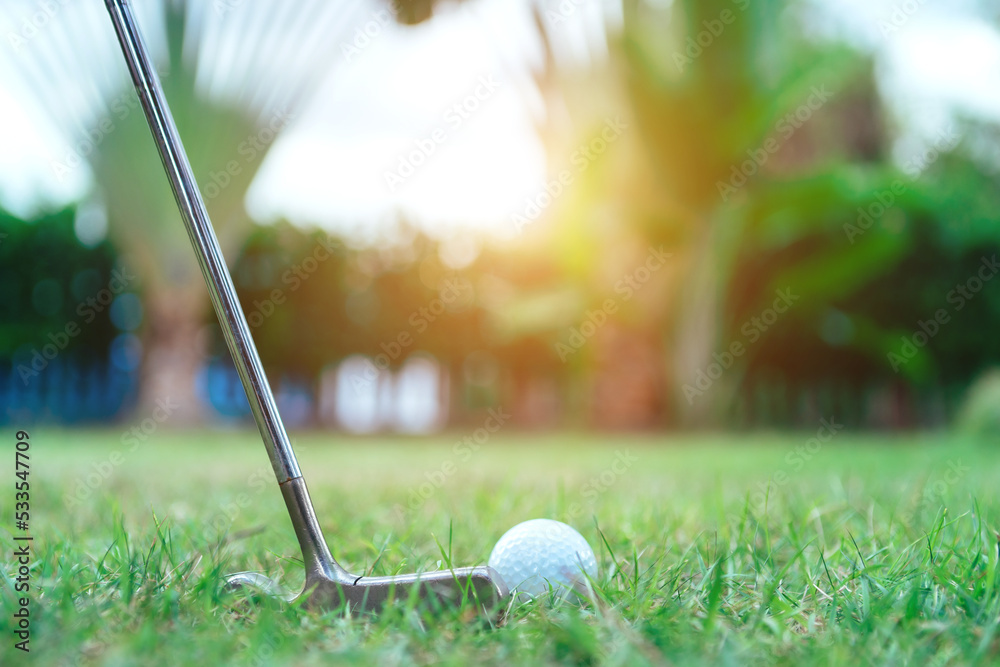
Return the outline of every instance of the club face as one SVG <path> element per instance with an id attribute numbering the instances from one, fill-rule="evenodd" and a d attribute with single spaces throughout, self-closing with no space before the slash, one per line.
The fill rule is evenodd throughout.
<path id="1" fill-rule="evenodd" d="M 280 586 L 263 575 L 252 573 L 241 573 L 230 576 L 227 581 L 230 588 L 250 588 L 280 599 L 330 609 L 348 607 L 353 611 L 377 611 L 387 604 L 413 604 L 431 611 L 477 609 L 483 617 L 498 619 L 510 593 L 500 574 L 488 567 L 469 567 L 387 577 L 370 577 L 351 574 L 337 563 L 327 548 L 304 480 L 300 477 L 286 482 L 281 488 L 302 552 L 306 578 L 303 592 L 297 596 L 283 591 Z"/>
<path id="2" fill-rule="evenodd" d="M 300 596 L 308 599 L 307 604 L 327 607 L 340 606 L 345 600 L 352 609 L 365 610 L 377 610 L 390 603 L 395 602 L 404 604 L 415 601 L 431 609 L 445 609 L 474 608 L 489 616 L 494 616 L 501 608 L 508 594 L 507 587 L 498 573 L 487 567 L 474 567 L 386 577 L 361 577 L 354 584 L 346 586 L 330 579 L 320 579 L 307 584 L 306 588 Z"/>
<path id="3" fill-rule="evenodd" d="M 387 577 L 359 577 L 354 583 L 346 584 L 321 575 L 312 575 L 299 595 L 290 595 L 272 580 L 261 574 L 246 572 L 232 575 L 226 580 L 230 588 L 251 588 L 273 597 L 318 608 L 334 609 L 346 606 L 353 611 L 377 611 L 390 604 L 413 604 L 430 611 L 473 609 L 480 615 L 491 620 L 501 619 L 510 592 L 498 573 L 488 567 L 469 567 L 456 569 Z"/>

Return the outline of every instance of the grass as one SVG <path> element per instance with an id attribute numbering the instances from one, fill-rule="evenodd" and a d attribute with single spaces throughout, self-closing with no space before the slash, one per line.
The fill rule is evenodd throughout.
<path id="1" fill-rule="evenodd" d="M 225 572 L 261 570 L 294 587 L 303 582 L 296 544 L 261 444 L 253 433 L 158 432 L 132 452 L 121 443 L 121 431 L 39 431 L 31 433 L 33 562 L 32 663 L 57 665 L 470 664 L 986 664 L 1000 660 L 997 536 L 1000 451 L 941 434 L 891 438 L 841 433 L 828 443 L 809 442 L 810 434 L 738 436 L 495 435 L 477 451 L 454 447 L 461 434 L 430 439 L 350 439 L 319 433 L 294 440 L 334 556 L 353 571 L 381 574 L 432 568 L 446 556 L 458 564 L 482 564 L 503 531 L 528 517 L 558 517 L 578 527 L 598 553 L 597 600 L 579 606 L 548 598 L 512 606 L 506 625 L 493 629 L 454 615 L 431 620 L 403 606 L 376 617 L 312 611 L 220 590 Z M 1 585 L 0 665 L 21 664 L 24 655 L 14 649 L 10 580 Z M 4 529 L 11 529 L 14 433 L 7 432 L 0 497 Z M 14 573 L 10 535 L 1 530 L 3 571 Z M 110 464 L 116 448 L 125 460 Z"/>

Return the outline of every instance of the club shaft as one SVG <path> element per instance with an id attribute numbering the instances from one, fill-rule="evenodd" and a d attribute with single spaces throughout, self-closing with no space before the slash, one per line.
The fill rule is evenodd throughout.
<path id="1" fill-rule="evenodd" d="M 228 346 L 246 392 L 254 418 L 262 436 L 279 484 L 301 477 L 301 472 L 280 416 L 224 258 L 160 83 L 127 0 L 105 0 L 133 81 L 206 282 Z"/>
<path id="2" fill-rule="evenodd" d="M 158 78 L 127 0 L 105 0 L 132 78 L 205 279 L 229 348 L 244 386 L 252 411 L 268 452 L 301 548 L 306 572 L 306 592 L 322 587 L 330 596 L 356 603 L 379 605 L 396 587 L 419 585 L 422 575 L 368 578 L 351 575 L 333 559 L 326 543 L 295 456 L 279 414 L 217 239 Z M 427 576 L 428 582 L 450 590 L 460 578 L 467 578 L 484 594 L 498 600 L 506 595 L 506 588 L 495 573 L 485 568 L 467 568 Z"/>

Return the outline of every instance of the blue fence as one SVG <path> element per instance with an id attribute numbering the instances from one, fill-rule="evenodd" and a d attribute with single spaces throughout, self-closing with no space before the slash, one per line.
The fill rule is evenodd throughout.
<path id="1" fill-rule="evenodd" d="M 11 361 L 0 362 L 0 423 L 13 425 L 106 423 L 127 417 L 138 403 L 139 371 L 126 371 L 111 362 L 90 362 L 57 358 L 50 361 L 44 370 L 26 378 Z M 222 420 L 249 421 L 251 410 L 239 377 L 231 361 L 223 358 L 206 364 L 199 374 L 196 389 L 198 395 Z M 276 392 L 279 405 L 287 411 L 292 422 L 308 422 L 312 417 L 315 399 L 309 382 L 282 377 Z"/>
<path id="2" fill-rule="evenodd" d="M 239 421 L 249 421 L 252 414 L 241 380 L 233 363 L 228 357 L 220 357 L 209 362 L 201 370 L 198 377 L 196 389 L 200 398 L 213 408 L 217 416 L 224 420 Z M 314 384 L 310 379 L 280 375 L 273 384 L 276 401 L 285 423 L 290 426 L 309 424 L 315 420 L 316 399 Z"/>
<path id="3" fill-rule="evenodd" d="M 198 378 L 198 391 L 222 418 L 239 419 L 249 417 L 252 413 L 245 391 L 235 367 L 229 359 L 212 361 L 203 368 Z"/>
<path id="4" fill-rule="evenodd" d="M 138 375 L 136 371 L 126 372 L 109 362 L 89 362 L 78 360 L 57 358 L 50 361 L 44 370 L 27 378 L 8 361 L 0 363 L 0 423 L 19 426 L 37 423 L 53 423 L 70 424 L 111 421 L 129 412 L 135 405 L 138 387 Z"/>

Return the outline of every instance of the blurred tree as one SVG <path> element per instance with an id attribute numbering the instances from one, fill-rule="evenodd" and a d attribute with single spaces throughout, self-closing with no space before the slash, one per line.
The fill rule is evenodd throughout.
<path id="1" fill-rule="evenodd" d="M 308 379 L 316 378 L 324 365 L 342 358 L 353 351 L 352 333 L 345 324 L 345 296 L 344 281 L 348 252 L 343 242 L 320 231 L 308 231 L 282 221 L 273 225 L 254 227 L 233 266 L 234 282 L 265 367 L 279 375 L 290 375 Z M 212 316 L 215 339 L 215 353 L 227 359 L 229 354 L 217 324 Z"/>
<path id="2" fill-rule="evenodd" d="M 570 369 L 583 381 L 561 394 L 570 397 L 576 422 L 597 415 L 619 395 L 684 423 L 708 423 L 732 409 L 736 392 L 749 376 L 778 376 L 799 387 L 843 379 L 863 401 L 866 385 L 913 383 L 917 387 L 945 383 L 953 394 L 981 366 L 995 362 L 987 346 L 965 327 L 951 328 L 898 373 L 889 359 L 901 340 L 960 277 L 996 245 L 995 192 L 999 150 L 993 127 L 978 127 L 973 145 L 985 162 L 940 160 L 932 171 L 952 175 L 939 185 L 907 168 L 904 174 L 891 160 L 892 139 L 869 58 L 846 47 L 813 39 L 804 20 L 809 5 L 793 0 L 680 0 L 664 4 L 630 0 L 593 6 L 532 0 L 543 59 L 532 67 L 545 102 L 536 119 L 551 161 L 544 195 L 511 221 L 521 238 L 508 251 L 518 253 L 517 265 L 491 274 L 505 297 L 488 305 L 494 349 L 512 350 L 503 365 L 524 375 L 514 386 L 528 385 L 533 373 L 551 376 Z M 656 247 L 672 252 L 671 262 L 640 290 L 616 290 Z M 796 305 L 772 327 L 752 324 L 784 288 L 795 293 Z M 745 351 L 708 391 L 695 384 L 735 342 Z M 610 296 L 617 311 L 591 338 L 580 333 Z M 973 309 L 992 322 L 993 299 L 983 296 Z M 639 370 L 662 363 L 666 388 Z M 664 354 L 643 353 L 645 342 L 660 335 Z M 406 3 L 418 17 L 431 14 L 427 2 Z M 552 184 L 568 173 L 567 183 L 553 195 Z M 594 398 L 581 400 L 580 384 Z M 603 36 L 589 29 L 604 23 Z"/>
<path id="3" fill-rule="evenodd" d="M 0 358 L 12 363 L 12 370 L 18 381 L 15 386 L 26 384 L 42 373 L 52 357 L 98 360 L 107 358 L 109 345 L 117 331 L 109 317 L 111 310 L 108 300 L 94 302 L 109 285 L 116 262 L 116 254 L 111 244 L 105 241 L 91 248 L 84 246 L 74 232 L 75 208 L 67 208 L 27 222 L 0 210 L 0 283 L 4 288 L 0 294 Z M 124 284 L 118 293 L 124 293 L 128 286 Z"/>
<path id="4" fill-rule="evenodd" d="M 272 377 L 293 376 L 315 383 L 323 368 L 354 354 L 365 355 L 382 369 L 398 370 L 413 354 L 429 354 L 440 362 L 456 387 L 461 387 L 463 362 L 470 353 L 483 349 L 484 316 L 472 278 L 475 266 L 459 271 L 447 266 L 440 256 L 440 243 L 403 221 L 375 245 L 353 246 L 322 231 L 301 229 L 284 221 L 274 225 L 256 227 L 244 245 L 234 265 L 234 281 L 264 363 Z M 220 331 L 214 335 L 213 354 L 227 356 Z"/>
<path id="5" fill-rule="evenodd" d="M 748 351 L 709 391 L 694 384 L 733 342 L 743 340 L 742 323 L 768 307 L 779 288 L 790 287 L 803 295 L 791 321 L 864 289 L 874 279 L 889 272 L 910 247 L 908 235 L 879 230 L 848 239 L 843 226 L 856 220 L 858 206 L 872 202 L 901 175 L 888 164 L 888 140 L 868 61 L 840 46 L 819 44 L 804 38 L 791 1 L 681 0 L 664 7 L 625 0 L 619 29 L 607 20 L 607 57 L 601 58 L 599 42 L 583 65 L 559 65 L 558 47 L 566 41 L 564 22 L 544 2 L 535 5 L 540 38 L 547 56 L 536 78 L 549 104 L 540 131 L 556 160 L 554 173 L 580 154 L 573 149 L 599 137 L 610 118 L 621 117 L 629 129 L 605 153 L 585 163 L 570 195 L 549 211 L 554 223 L 551 242 L 573 283 L 582 287 L 584 309 L 600 303 L 609 288 L 594 290 L 594 276 L 619 276 L 641 265 L 650 246 L 672 251 L 672 260 L 624 310 L 621 319 L 634 321 L 636 342 L 646 333 L 662 332 L 668 385 L 661 408 L 682 423 L 708 423 L 731 399 L 741 373 L 760 348 Z M 632 246 L 631 252 L 610 252 Z"/>
<path id="6" fill-rule="evenodd" d="M 806 42 L 788 19 L 790 2 L 677 2 L 665 18 L 681 28 L 672 45 L 656 50 L 646 9 L 635 3 L 626 10 L 624 45 L 637 117 L 645 133 L 659 183 L 681 207 L 680 224 L 690 266 L 669 336 L 678 401 L 692 423 L 702 423 L 730 402 L 742 366 L 756 355 L 754 334 L 746 335 L 745 323 L 767 310 L 780 289 L 790 289 L 801 301 L 787 315 L 790 321 L 861 288 L 905 254 L 905 239 L 888 234 L 870 233 L 848 242 L 843 230 L 859 204 L 870 202 L 897 176 L 887 165 L 887 143 L 869 67 L 862 57 L 842 48 Z M 696 379 L 710 372 L 718 351 L 726 352 L 735 342 L 745 346 L 746 358 L 734 360 L 735 371 L 707 390 Z M 719 30 L 720 21 L 725 29 L 711 41 L 703 38 Z"/>
<path id="7" fill-rule="evenodd" d="M 140 273 L 149 317 L 144 332 L 145 354 L 141 400 L 150 403 L 166 395 L 181 404 L 179 419 L 197 420 L 203 412 L 193 394 L 195 375 L 205 351 L 199 344 L 201 323 L 208 305 L 207 293 L 147 126 L 136 99 L 102 7 L 99 3 L 62 11 L 19 60 L 18 67 L 56 123 L 67 132 L 76 150 L 54 168 L 60 178 L 83 162 L 93 170 L 100 202 L 106 207 L 111 236 Z M 136 8 L 222 248 L 229 254 L 236 251 L 250 228 L 243 202 L 247 190 L 277 136 L 292 120 L 329 65 L 339 42 L 330 36 L 345 28 L 343 8 L 321 2 L 274 4 L 253 1 L 201 3 L 167 0 Z M 77 25 L 91 25 L 106 41 L 94 46 L 91 31 L 80 31 Z M 89 110 L 63 102 L 73 96 Z"/>

